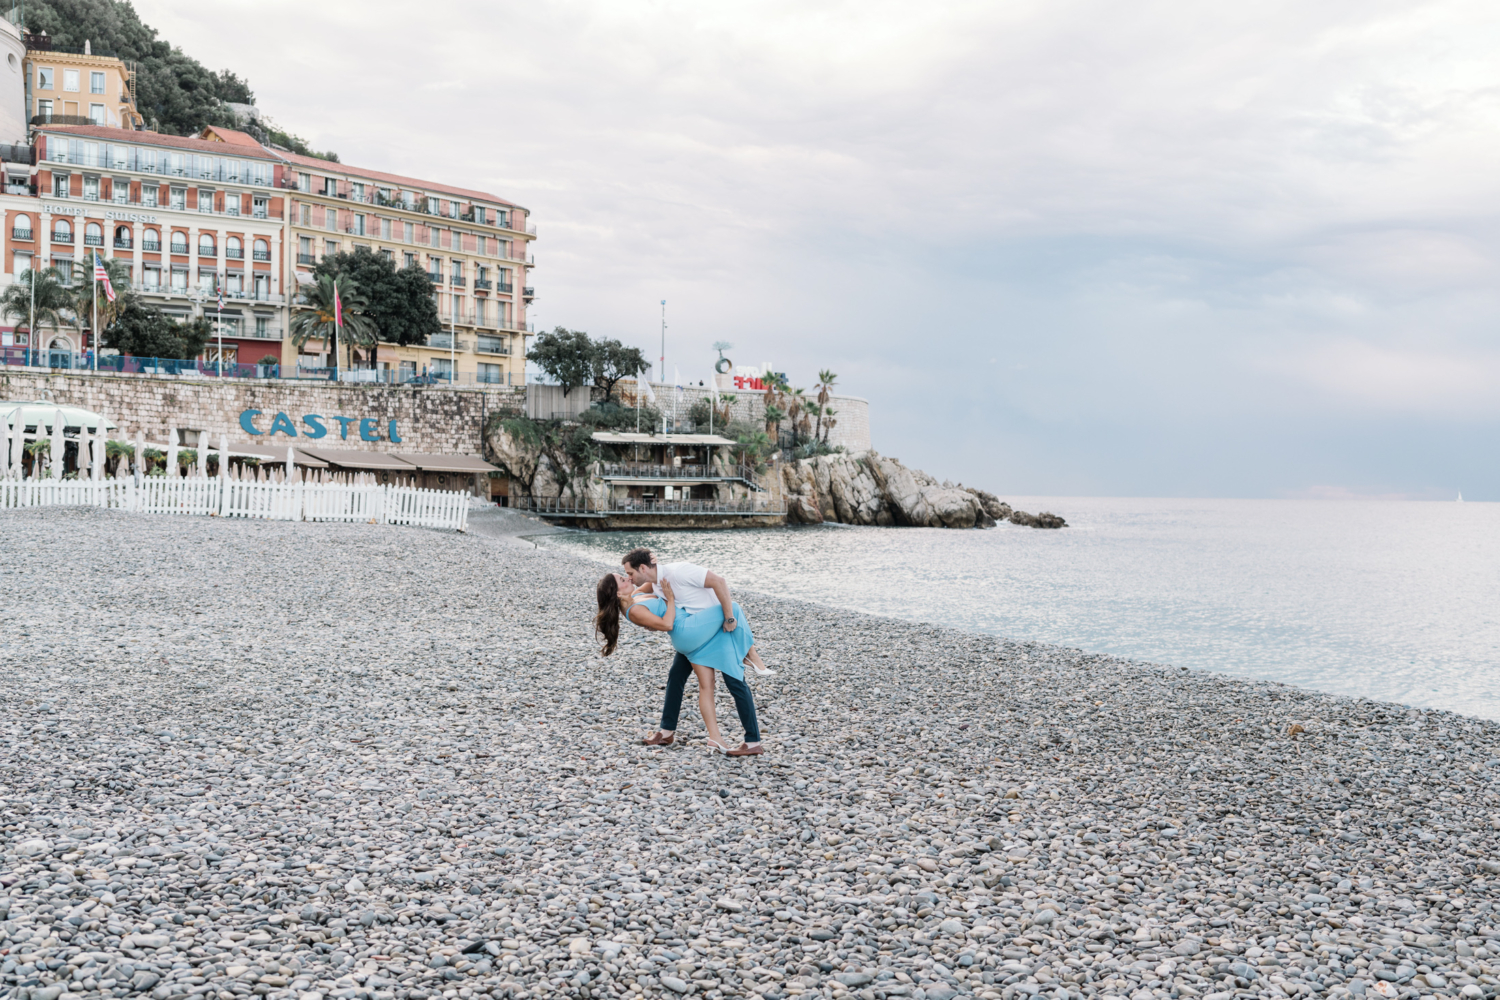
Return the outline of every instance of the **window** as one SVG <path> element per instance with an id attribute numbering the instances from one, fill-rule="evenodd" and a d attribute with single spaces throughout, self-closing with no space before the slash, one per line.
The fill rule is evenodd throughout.
<path id="1" fill-rule="evenodd" d="M 487 325 L 486 318 L 486 300 L 482 299 L 476 299 L 475 306 L 475 323 L 482 326 Z"/>
<path id="2" fill-rule="evenodd" d="M 101 226 L 96 223 L 87 223 L 85 229 L 84 244 L 87 246 L 103 246 L 103 231 Z"/>
<path id="3" fill-rule="evenodd" d="M 429 259 L 428 273 L 434 283 L 441 283 L 442 279 L 441 258 L 433 257 Z"/>
<path id="4" fill-rule="evenodd" d="M 414 242 L 414 224 L 410 222 L 403 222 L 403 241 L 409 243 Z"/>
<path id="5" fill-rule="evenodd" d="M 156 172 L 157 166 L 156 154 L 155 150 L 140 149 L 135 150 L 136 165 L 136 169 L 149 173 Z"/>
<path id="6" fill-rule="evenodd" d="M 90 76 L 90 94 L 105 94 L 105 74 L 100 71 L 91 71 Z"/>
<path id="7" fill-rule="evenodd" d="M 217 274 L 215 270 L 200 269 L 198 276 L 198 287 L 201 291 L 212 292 L 217 288 Z"/>
<path id="8" fill-rule="evenodd" d="M 22 274 L 30 271 L 31 267 L 32 254 L 29 252 L 13 252 L 13 274 L 18 276 Z"/>
<path id="9" fill-rule="evenodd" d="M 334 255 L 340 252 L 340 245 L 338 240 L 325 240 L 325 255 Z"/>
<path id="10" fill-rule="evenodd" d="M 198 211 L 201 213 L 209 213 L 214 211 L 215 203 L 215 191 L 199 188 L 197 194 Z"/>
<path id="11" fill-rule="evenodd" d="M 356 213 L 353 216 L 353 231 L 355 235 L 366 235 L 366 215 Z"/>
<path id="12" fill-rule="evenodd" d="M 269 199 L 261 197 L 257 197 L 252 199 L 252 214 L 254 218 L 264 219 L 268 218 L 269 210 Z"/>
<path id="13" fill-rule="evenodd" d="M 243 291 L 243 273 L 227 273 L 224 286 L 226 295 L 234 297 L 239 297 Z"/>
<path id="14" fill-rule="evenodd" d="M 227 237 L 225 241 L 225 255 L 226 259 L 243 259 L 243 248 L 242 241 L 236 237 Z"/>
<path id="15" fill-rule="evenodd" d="M 400 379 L 404 382 L 415 378 L 417 374 L 416 360 L 400 360 L 399 365 Z"/>
<path id="16" fill-rule="evenodd" d="M 143 250 L 149 252 L 159 252 L 161 248 L 160 236 L 158 231 L 154 229 L 146 229 L 143 235 Z"/>
<path id="17" fill-rule="evenodd" d="M 13 221 L 13 239 L 28 240 L 32 239 L 32 235 L 31 221 L 28 215 L 22 214 L 18 214 Z"/>
<path id="18" fill-rule="evenodd" d="M 80 70 L 64 69 L 64 90 L 70 92 L 78 92 L 80 89 Z"/>
<path id="19" fill-rule="evenodd" d="M 143 184 L 141 192 L 141 203 L 143 207 L 158 207 L 159 187 L 154 184 Z"/>
<path id="20" fill-rule="evenodd" d="M 453 361 L 449 358 L 433 358 L 431 364 L 431 373 L 438 376 L 448 379 L 453 375 Z"/>
<path id="21" fill-rule="evenodd" d="M 92 122 L 96 125 L 103 126 L 107 124 L 105 116 L 105 106 L 102 104 L 90 104 L 89 117 Z"/>
<path id="22" fill-rule="evenodd" d="M 463 299 L 460 295 L 455 293 L 451 298 L 451 315 L 454 323 L 467 322 L 463 312 Z"/>
<path id="23" fill-rule="evenodd" d="M 198 255 L 205 256 L 211 257 L 216 256 L 216 247 L 214 237 L 210 234 L 205 233 L 200 235 L 198 243 Z"/>
<path id="24" fill-rule="evenodd" d="M 188 249 L 187 234 L 180 232 L 173 232 L 171 235 L 170 252 L 174 254 L 188 254 Z"/>
<path id="25" fill-rule="evenodd" d="M 53 224 L 53 242 L 71 243 L 73 239 L 72 229 L 70 223 L 64 219 L 54 219 Z"/>
<path id="26" fill-rule="evenodd" d="M 325 228 L 331 230 L 337 230 L 337 214 L 336 210 L 332 208 L 325 209 Z"/>
<path id="27" fill-rule="evenodd" d="M 498 384 L 502 381 L 501 365 L 492 363 L 478 363 L 476 381 L 481 383 Z"/>
<path id="28" fill-rule="evenodd" d="M 62 198 L 68 198 L 70 195 L 70 175 L 53 173 L 53 193 L 55 197 Z"/>
<path id="29" fill-rule="evenodd" d="M 40 90 L 45 90 L 49 91 L 54 89 L 54 69 L 49 67 L 38 67 L 38 73 L 37 88 Z"/>
<path id="30" fill-rule="evenodd" d="M 186 204 L 186 189 L 174 187 L 170 191 L 170 208 L 177 210 L 185 210 Z"/>
<path id="31" fill-rule="evenodd" d="M 188 276 L 186 268 L 174 267 L 171 272 L 171 291 L 181 294 L 187 291 Z"/>
<path id="32" fill-rule="evenodd" d="M 451 263 L 451 275 L 453 284 L 459 284 L 463 282 L 464 276 L 463 261 L 454 259 Z"/>
<path id="33" fill-rule="evenodd" d="M 146 266 L 143 271 L 142 278 L 143 288 L 148 291 L 158 291 L 161 287 L 161 272 L 159 267 L 151 266 Z"/>
<path id="34" fill-rule="evenodd" d="M 381 237 L 386 240 L 392 239 L 392 221 L 389 219 L 381 219 Z"/>
<path id="35" fill-rule="evenodd" d="M 364 183 L 351 183 L 350 187 L 351 191 L 350 199 L 364 202 Z"/>
<path id="36" fill-rule="evenodd" d="M 311 206 L 306 204 L 300 205 L 300 223 L 304 226 L 311 226 Z"/>
<path id="37" fill-rule="evenodd" d="M 73 261 L 70 259 L 53 257 L 51 264 L 57 270 L 60 279 L 63 284 L 67 285 L 72 283 L 73 273 Z"/>
<path id="38" fill-rule="evenodd" d="M 304 192 L 310 192 L 311 188 L 311 178 L 309 174 L 303 173 L 298 173 L 298 190 Z"/>
<path id="39" fill-rule="evenodd" d="M 394 261 L 394 252 L 388 248 L 383 247 L 378 251 L 383 257 L 389 261 Z"/>
<path id="40" fill-rule="evenodd" d="M 111 189 L 114 203 L 119 204 L 125 204 L 129 203 L 130 183 L 128 179 L 116 178 L 112 180 Z"/>
<path id="41" fill-rule="evenodd" d="M 336 178 L 326 176 L 323 180 L 323 195 L 332 197 L 337 195 L 337 182 Z"/>
<path id="42" fill-rule="evenodd" d="M 99 201 L 99 178 L 86 176 L 83 181 L 83 199 L 90 201 Z"/>
<path id="43" fill-rule="evenodd" d="M 404 262 L 402 267 L 414 267 L 418 265 L 417 257 L 415 254 L 408 252 L 404 252 L 403 255 Z"/>
<path id="44" fill-rule="evenodd" d="M 486 222 L 486 209 L 482 206 L 476 206 L 474 207 L 475 221 L 482 224 Z"/>
<path id="45" fill-rule="evenodd" d="M 439 199 L 432 197 L 428 197 L 426 200 L 427 212 L 430 214 L 435 215 L 439 214 Z"/>
<path id="46" fill-rule="evenodd" d="M 268 242 L 264 239 L 255 239 L 253 245 L 253 259 L 256 261 L 270 261 L 270 254 Z"/>
<path id="47" fill-rule="evenodd" d="M 268 339 L 269 326 L 269 318 L 261 315 L 254 316 L 254 329 L 256 338 Z"/>
<path id="48" fill-rule="evenodd" d="M 133 235 L 129 226 L 117 226 L 114 235 L 114 244 L 117 248 L 126 249 L 131 248 L 133 240 Z"/>
<path id="49" fill-rule="evenodd" d="M 38 115 L 50 117 L 53 112 L 53 101 L 46 99 L 39 99 L 37 103 L 37 111 Z M 59 141 L 54 140 L 48 144 L 55 149 L 55 148 L 63 144 Z M 51 159 L 65 160 L 65 156 L 59 156 L 54 153 Z"/>
<path id="50" fill-rule="evenodd" d="M 253 285 L 254 297 L 258 300 L 265 301 L 269 301 L 270 280 L 269 275 L 262 273 L 256 273 L 253 278 Z"/>

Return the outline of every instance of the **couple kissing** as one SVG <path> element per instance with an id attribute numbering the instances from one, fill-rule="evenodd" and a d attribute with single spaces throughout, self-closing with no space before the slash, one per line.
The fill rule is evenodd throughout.
<path id="1" fill-rule="evenodd" d="M 698 680 L 699 706 L 708 735 L 709 750 L 737 757 L 763 754 L 753 697 L 743 675 L 746 664 L 761 676 L 773 674 L 759 656 L 748 618 L 738 603 L 732 602 L 726 580 L 718 574 L 688 562 L 658 563 L 650 551 L 640 547 L 624 555 L 621 572 L 606 574 L 597 585 L 596 633 L 604 636 L 603 656 L 612 655 L 618 643 L 621 616 L 642 629 L 669 633 L 676 654 L 669 671 L 660 726 L 643 740 L 647 746 L 665 746 L 673 743 L 687 678 L 692 673 Z M 730 750 L 717 726 L 714 696 L 717 673 L 723 675 L 744 729 L 744 742 Z"/>

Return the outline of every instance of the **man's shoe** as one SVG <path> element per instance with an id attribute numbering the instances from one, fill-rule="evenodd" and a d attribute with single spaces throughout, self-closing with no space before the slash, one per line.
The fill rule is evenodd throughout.
<path id="1" fill-rule="evenodd" d="M 664 746 L 672 744 L 675 738 L 675 734 L 664 736 L 660 730 L 652 732 L 649 736 L 644 739 L 644 745 L 651 746 Z"/>
<path id="2" fill-rule="evenodd" d="M 727 756 L 736 757 L 756 755 L 761 755 L 764 751 L 763 743 L 752 748 L 748 743 L 743 743 L 737 748 L 727 752 Z"/>

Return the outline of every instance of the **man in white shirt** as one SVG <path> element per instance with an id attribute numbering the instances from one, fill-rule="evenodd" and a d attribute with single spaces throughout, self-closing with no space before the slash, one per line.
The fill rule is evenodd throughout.
<path id="1" fill-rule="evenodd" d="M 670 583 L 678 609 L 686 611 L 706 611 L 717 604 L 723 609 L 725 632 L 733 632 L 736 626 L 728 584 L 722 576 L 697 565 L 685 562 L 659 564 L 648 549 L 639 548 L 627 553 L 622 562 L 625 572 L 635 586 L 651 585 L 655 595 L 665 597 L 660 588 L 662 580 Z M 685 655 L 678 651 L 669 670 L 660 728 L 645 739 L 646 745 L 663 746 L 673 742 L 686 682 L 693 669 Z M 743 679 L 724 674 L 725 684 L 734 699 L 745 733 L 745 742 L 737 749 L 728 751 L 729 756 L 757 755 L 763 753 L 753 697 Z"/>

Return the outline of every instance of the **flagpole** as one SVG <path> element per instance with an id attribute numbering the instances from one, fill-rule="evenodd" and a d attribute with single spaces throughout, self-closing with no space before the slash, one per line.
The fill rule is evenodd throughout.
<path id="1" fill-rule="evenodd" d="M 97 305 L 98 289 L 97 269 L 102 266 L 97 249 L 95 255 L 95 268 L 92 282 L 93 302 L 92 336 L 93 340 L 92 365 L 93 370 L 97 373 L 97 362 L 99 338 Z"/>
<path id="2" fill-rule="evenodd" d="M 222 351 L 222 287 L 219 291 L 218 307 L 216 311 L 217 334 L 218 346 L 218 360 L 217 369 L 218 377 L 222 379 L 223 374 Z"/>
<path id="3" fill-rule="evenodd" d="M 30 286 L 30 314 L 28 331 L 30 343 L 33 353 L 33 361 L 37 360 L 34 352 L 37 345 L 35 326 L 35 286 L 36 274 L 35 267 L 37 254 L 33 253 L 29 270 Z"/>

